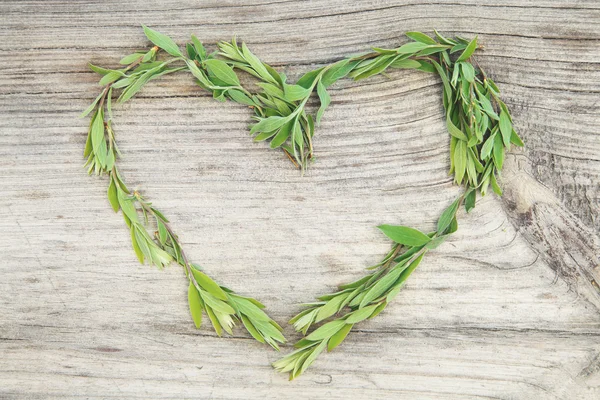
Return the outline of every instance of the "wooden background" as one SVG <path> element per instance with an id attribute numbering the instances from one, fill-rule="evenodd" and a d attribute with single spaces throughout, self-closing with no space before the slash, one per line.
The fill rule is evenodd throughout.
<path id="1" fill-rule="evenodd" d="M 0 1 L 0 395 L 1 399 L 159 398 L 182 399 L 600 399 L 600 133 L 600 7 L 595 0 L 409 1 L 154 1 Z M 268 365 L 280 356 L 238 329 L 234 338 L 217 338 L 208 326 L 195 330 L 188 314 L 185 277 L 176 265 L 162 271 L 137 264 L 122 217 L 113 213 L 106 198 L 106 179 L 86 176 L 82 155 L 88 121 L 77 117 L 98 93 L 97 78 L 86 66 L 87 61 L 114 67 L 121 56 L 149 45 L 139 26 L 143 23 L 168 34 L 182 44 L 194 33 L 209 45 L 235 35 L 246 41 L 256 54 L 294 79 L 308 70 L 374 46 L 398 46 L 406 41 L 402 33 L 411 30 L 478 36 L 487 49 L 476 58 L 499 84 L 527 147 L 508 155 L 503 181 L 505 197 L 487 196 L 470 215 L 461 214 L 460 229 L 454 238 L 429 255 L 394 302 L 379 318 L 364 323 L 332 354 L 323 354 L 305 376 L 291 383 Z M 299 304 L 357 277 L 388 250 L 390 244 L 374 227 L 380 223 L 403 224 L 431 230 L 439 214 L 459 192 L 448 175 L 448 144 L 440 98 L 441 84 L 434 76 L 418 72 L 397 71 L 356 84 L 346 79 L 332 87 L 332 103 L 315 138 L 317 159 L 303 178 L 282 154 L 250 140 L 247 129 L 251 113 L 240 105 L 215 103 L 185 72 L 151 83 L 132 102 L 117 109 L 115 125 L 123 153 L 122 172 L 131 186 L 141 189 L 171 219 L 189 254 L 221 283 L 266 302 L 271 315 L 282 324 L 299 310 Z M 292 341 L 300 337 L 287 325 L 285 335 Z"/>

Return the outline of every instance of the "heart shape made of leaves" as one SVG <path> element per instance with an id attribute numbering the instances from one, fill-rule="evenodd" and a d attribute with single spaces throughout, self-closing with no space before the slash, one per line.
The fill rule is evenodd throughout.
<path id="1" fill-rule="evenodd" d="M 140 262 L 148 262 L 161 268 L 174 261 L 182 266 L 189 281 L 188 298 L 191 316 L 197 328 L 201 326 L 203 314 L 207 315 L 217 334 L 231 333 L 235 323 L 239 321 L 256 340 L 279 350 L 278 344 L 286 342 L 281 327 L 263 311 L 264 306 L 253 298 L 242 296 L 218 284 L 188 259 L 167 218 L 139 192 L 129 190 L 115 164 L 120 155 L 112 126 L 112 106 L 113 90 L 120 90 L 119 103 L 131 99 L 146 83 L 163 75 L 185 70 L 191 72 L 199 86 L 208 91 L 219 101 L 229 100 L 253 108 L 255 122 L 250 131 L 256 141 L 270 141 L 270 148 L 281 148 L 294 164 L 304 172 L 312 158 L 314 132 L 331 100 L 327 88 L 347 75 L 358 81 L 382 73 L 389 69 L 415 69 L 438 75 L 442 82 L 442 98 L 450 140 L 450 171 L 456 183 L 466 189 L 441 215 L 435 230 L 427 233 L 405 226 L 380 225 L 380 229 L 394 243 L 390 252 L 361 279 L 339 287 L 338 291 L 318 298 L 290 321 L 305 337 L 295 344 L 296 350 L 272 364 L 279 370 L 290 373 L 290 380 L 303 373 L 324 349 L 332 350 L 342 342 L 355 324 L 379 314 L 396 295 L 427 252 L 437 247 L 457 229 L 457 211 L 463 202 L 468 213 L 475 205 L 477 191 L 484 196 L 490 185 L 498 195 L 502 193 L 497 180 L 503 165 L 505 151 L 512 145 L 524 145 L 514 129 L 508 107 L 499 97 L 499 89 L 481 68 L 475 68 L 469 60 L 478 47 L 477 39 L 447 38 L 436 32 L 434 38 L 419 32 L 406 33 L 412 41 L 395 49 L 373 48 L 371 52 L 349 57 L 306 73 L 294 84 L 286 83 L 286 77 L 254 55 L 243 42 L 241 46 L 235 41 L 218 43 L 218 52 L 208 53 L 202 43 L 193 35 L 184 52 L 168 36 L 144 26 L 145 35 L 155 45 L 150 50 L 131 54 L 121 59 L 122 69 L 108 69 L 90 65 L 91 69 L 101 75 L 100 84 L 105 88 L 82 115 L 93 113 L 84 152 L 89 172 L 109 176 L 108 199 L 116 213 L 120 210 L 130 231 L 133 248 Z M 236 70 L 250 74 L 258 80 L 259 93 L 250 93 L 240 82 Z M 317 93 L 321 105 L 314 117 L 305 108 L 313 92 Z M 308 334 L 311 325 L 334 318 Z M 165 59 L 157 60 L 161 49 L 169 56 Z"/>

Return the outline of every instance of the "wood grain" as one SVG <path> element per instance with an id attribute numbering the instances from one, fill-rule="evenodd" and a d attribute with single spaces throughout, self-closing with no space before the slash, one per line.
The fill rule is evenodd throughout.
<path id="1" fill-rule="evenodd" d="M 600 9 L 595 1 L 566 0 L 481 2 L 469 1 L 231 1 L 4 1 L 0 3 L 0 207 L 0 399 L 196 398 L 201 399 L 482 399 L 600 399 L 600 129 Z M 219 338 L 207 327 L 195 331 L 187 311 L 185 278 L 177 266 L 161 271 L 137 264 L 121 217 L 112 212 L 106 199 L 106 179 L 88 177 L 81 166 L 87 121 L 76 118 L 98 92 L 97 79 L 86 67 L 87 61 L 110 67 L 124 54 L 148 46 L 139 24 L 143 23 L 165 32 L 182 44 L 193 32 L 209 45 L 237 34 L 262 58 L 295 79 L 306 70 L 373 47 L 403 44 L 405 31 L 437 29 L 448 34 L 477 35 L 487 48 L 477 59 L 499 84 L 527 147 L 508 156 L 504 177 L 505 196 L 483 198 L 471 214 L 462 214 L 458 234 L 428 257 L 393 304 L 379 317 L 363 324 L 335 352 L 323 355 L 303 377 L 291 383 L 268 366 L 279 355 L 237 330 L 234 339 Z M 448 138 L 443 122 L 439 81 L 425 73 L 398 71 L 360 83 L 341 81 L 332 88 L 332 103 L 315 138 L 317 159 L 303 178 L 280 153 L 251 142 L 246 130 L 251 112 L 237 105 L 216 103 L 185 74 L 167 77 L 146 87 L 133 102 L 117 109 L 115 117 L 125 179 L 140 189 L 170 217 L 190 256 L 223 284 L 264 301 L 271 315 L 282 324 L 299 310 L 299 304 L 354 278 L 387 251 L 389 244 L 374 227 L 385 222 L 431 229 L 440 213 L 458 192 L 448 176 Z M 292 341 L 299 337 L 286 326 L 285 335 Z"/>

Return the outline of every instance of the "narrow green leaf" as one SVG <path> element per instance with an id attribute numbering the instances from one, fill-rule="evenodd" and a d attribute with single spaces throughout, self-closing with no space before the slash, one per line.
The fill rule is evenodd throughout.
<path id="1" fill-rule="evenodd" d="M 198 270 L 196 266 L 193 263 L 191 269 L 195 279 L 200 286 L 209 293 L 221 300 L 227 300 L 227 295 L 220 286 L 204 273 Z"/>
<path id="2" fill-rule="evenodd" d="M 145 263 L 144 262 L 144 255 L 138 243 L 136 236 L 136 230 L 134 226 L 131 226 L 130 232 L 131 234 L 132 245 L 134 249 L 136 255 L 141 264 Z"/>
<path id="3" fill-rule="evenodd" d="M 461 198 L 455 199 L 452 204 L 443 211 L 438 221 L 437 228 L 437 233 L 441 236 L 451 223 L 455 216 L 459 206 Z"/>
<path id="4" fill-rule="evenodd" d="M 407 31 L 406 36 L 414 40 L 414 41 L 424 43 L 430 45 L 437 44 L 437 42 L 433 39 L 427 35 L 420 32 L 416 32 L 412 31 L 414 32 L 408 32 Z"/>
<path id="5" fill-rule="evenodd" d="M 145 34 L 150 41 L 157 46 L 161 48 L 171 55 L 177 57 L 183 57 L 183 55 L 175 42 L 171 38 L 144 25 L 142 25 Z"/>
<path id="6" fill-rule="evenodd" d="M 476 190 L 470 190 L 465 197 L 465 209 L 468 213 L 469 212 L 475 207 L 476 199 Z"/>
<path id="7" fill-rule="evenodd" d="M 339 344 L 341 344 L 348 334 L 354 325 L 348 323 L 343 327 L 329 339 L 328 343 L 327 348 L 329 352 L 336 348 Z"/>
<path id="8" fill-rule="evenodd" d="M 449 116 L 448 116 L 446 120 L 447 128 L 450 134 L 460 140 L 466 142 L 468 139 L 466 135 L 453 123 Z"/>
<path id="9" fill-rule="evenodd" d="M 318 312 L 314 322 L 319 322 L 333 315 L 337 312 L 347 296 L 341 295 L 337 295 L 339 296 L 334 297 L 328 301 L 325 305 L 320 308 Z"/>
<path id="10" fill-rule="evenodd" d="M 329 94 L 326 89 L 321 80 L 318 81 L 317 87 L 317 91 L 321 104 L 321 105 L 317 112 L 316 117 L 316 122 L 318 126 L 325 110 L 330 103 L 331 99 Z"/>
<path id="11" fill-rule="evenodd" d="M 188 289 L 188 301 L 191 314 L 196 328 L 200 328 L 202 321 L 202 302 L 199 294 L 192 282 L 190 281 Z"/>
<path id="12" fill-rule="evenodd" d="M 89 107 L 80 114 L 80 118 L 83 118 L 89 114 L 95 107 L 98 102 L 101 98 L 103 96 L 104 92 L 101 92 L 97 97 L 90 105 Z"/>
<path id="13" fill-rule="evenodd" d="M 460 65 L 462 72 L 463 77 L 468 81 L 468 82 L 473 83 L 475 78 L 475 72 L 474 68 L 472 64 L 468 62 L 461 62 Z"/>
<path id="14" fill-rule="evenodd" d="M 228 85 L 233 86 L 239 86 L 240 84 L 239 80 L 236 74 L 233 70 L 229 65 L 223 61 L 216 59 L 209 59 L 204 62 L 207 67 L 210 74 L 211 74 Z"/>
<path id="15" fill-rule="evenodd" d="M 210 307 L 206 307 L 206 312 L 210 319 L 214 329 L 218 336 L 222 336 L 222 333 L 223 329 L 218 319 L 213 311 Z"/>
<path id="16" fill-rule="evenodd" d="M 404 226 L 381 225 L 377 227 L 388 237 L 395 242 L 398 243 L 409 246 L 420 246 L 425 244 L 430 241 L 430 237 L 426 235 L 420 231 L 416 229 Z"/>
<path id="17" fill-rule="evenodd" d="M 296 120 L 294 119 L 289 121 L 282 126 L 272 140 L 270 146 L 272 149 L 277 148 L 284 144 L 289 137 L 293 129 L 296 124 Z"/>
<path id="18" fill-rule="evenodd" d="M 467 143 L 463 141 L 458 141 L 455 148 L 454 157 L 454 167 L 455 181 L 460 185 L 466 172 L 467 156 Z"/>
<path id="19" fill-rule="evenodd" d="M 519 147 L 523 147 L 524 145 L 524 144 L 522 140 L 513 128 L 511 135 L 511 143 L 512 143 Z"/>
<path id="20" fill-rule="evenodd" d="M 266 118 L 262 118 L 257 124 L 253 125 L 250 131 L 251 134 L 254 134 L 258 132 L 270 132 L 275 130 L 281 127 L 291 119 L 289 117 L 273 116 Z"/>
<path id="21" fill-rule="evenodd" d="M 477 37 L 476 37 L 468 44 L 463 52 L 457 60 L 457 62 L 465 61 L 469 59 L 476 49 L 477 47 Z"/>
<path id="22" fill-rule="evenodd" d="M 428 48 L 429 45 L 424 43 L 418 42 L 412 42 L 405 44 L 395 50 L 397 54 L 411 54 L 416 53 L 427 48 Z"/>
<path id="23" fill-rule="evenodd" d="M 340 330 L 346 324 L 344 320 L 335 320 L 325 324 L 314 331 L 306 337 L 307 340 L 314 341 L 318 341 L 330 338 L 332 336 Z"/>
<path id="24" fill-rule="evenodd" d="M 505 147 L 509 147 L 511 140 L 512 132 L 513 130 L 511 121 L 509 116 L 503 109 L 500 114 L 499 126 L 504 144 Z"/>
<path id="25" fill-rule="evenodd" d="M 502 190 L 497 181 L 496 177 L 494 173 L 492 173 L 491 176 L 491 183 L 493 191 L 499 196 L 502 196 Z"/>
<path id="26" fill-rule="evenodd" d="M 421 62 L 415 60 L 409 59 L 399 59 L 401 60 L 396 60 L 392 62 L 389 66 L 393 68 L 406 69 L 418 69 L 422 66 Z"/>
<path id="27" fill-rule="evenodd" d="M 379 305 L 379 303 L 371 305 L 359 309 L 350 313 L 348 317 L 344 320 L 348 324 L 354 324 L 362 321 L 370 317 L 375 310 Z M 393 283 L 391 281 L 390 285 Z"/>
<path id="28" fill-rule="evenodd" d="M 165 245 L 168 236 L 168 232 L 164 224 L 164 223 L 157 219 L 157 224 L 159 240 L 162 245 Z"/>
<path id="29" fill-rule="evenodd" d="M 504 147 L 502 139 L 500 135 L 496 135 L 495 138 L 494 142 L 493 155 L 494 163 L 499 171 L 500 170 L 501 170 L 503 166 L 504 158 Z"/>
<path id="30" fill-rule="evenodd" d="M 260 333 L 248 318 L 244 315 L 242 315 L 241 318 L 243 324 L 247 330 L 255 339 L 261 343 L 265 343 L 265 340 Z"/>
<path id="31" fill-rule="evenodd" d="M 113 179 L 111 179 L 107 192 L 109 201 L 114 211 L 117 212 L 119 211 L 120 207 L 117 194 L 117 189 Z"/>
<path id="32" fill-rule="evenodd" d="M 292 85 L 284 84 L 284 92 L 285 100 L 292 102 L 304 99 L 305 98 L 310 95 L 310 90 L 301 86 L 297 85 Z"/>
<path id="33" fill-rule="evenodd" d="M 348 74 L 359 62 L 358 60 L 350 61 L 350 59 L 346 59 L 339 61 L 329 67 L 326 72 L 322 76 L 321 81 L 326 88 L 338 80 L 348 75 Z"/>
<path id="34" fill-rule="evenodd" d="M 482 160 L 486 159 L 490 156 L 492 151 L 494 147 L 495 138 L 496 134 L 493 134 L 487 139 L 481 149 L 481 153 L 480 156 Z"/>

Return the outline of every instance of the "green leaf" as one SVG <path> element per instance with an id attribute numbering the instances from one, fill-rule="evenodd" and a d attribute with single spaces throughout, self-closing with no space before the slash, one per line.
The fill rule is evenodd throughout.
<path id="1" fill-rule="evenodd" d="M 257 124 L 253 125 L 250 131 L 251 134 L 254 134 L 258 132 L 270 132 L 275 130 L 279 128 L 291 119 L 288 117 L 272 116 L 267 118 L 262 118 Z"/>
<path id="2" fill-rule="evenodd" d="M 466 172 L 467 156 L 467 143 L 463 141 L 458 141 L 455 148 L 454 157 L 454 165 L 455 169 L 454 171 L 455 177 L 455 181 L 460 185 Z"/>
<path id="3" fill-rule="evenodd" d="M 401 60 L 396 60 L 392 62 L 389 66 L 393 68 L 406 69 L 418 69 L 422 66 L 421 62 L 415 60 L 409 59 L 399 59 Z"/>
<path id="4" fill-rule="evenodd" d="M 446 120 L 447 128 L 450 134 L 460 140 L 466 142 L 468 139 L 466 135 L 452 122 L 449 116 L 448 116 Z"/>
<path id="5" fill-rule="evenodd" d="M 159 240 L 162 245 L 165 245 L 168 236 L 168 232 L 164 224 L 161 220 L 157 219 L 157 224 Z"/>
<path id="6" fill-rule="evenodd" d="M 205 74 L 193 61 L 189 60 L 185 60 L 186 64 L 187 64 L 188 68 L 192 74 L 200 83 L 202 85 L 207 88 L 213 87 L 212 86 L 212 84 L 208 79 Z"/>
<path id="7" fill-rule="evenodd" d="M 457 60 L 457 62 L 465 61 L 469 59 L 476 49 L 477 47 L 477 37 L 475 37 L 467 46 L 463 52 Z"/>
<path id="8" fill-rule="evenodd" d="M 289 121 L 282 126 L 272 140 L 270 146 L 272 149 L 280 147 L 289 138 L 290 134 L 296 123 L 296 119 Z"/>
<path id="9" fill-rule="evenodd" d="M 318 81 L 317 87 L 317 91 L 321 104 L 321 105 L 317 112 L 316 119 L 317 126 L 318 126 L 325 110 L 330 103 L 331 99 L 329 94 L 326 89 L 321 80 Z"/>
<path id="10" fill-rule="evenodd" d="M 348 58 L 343 60 L 339 61 L 329 67 L 326 72 L 322 76 L 321 81 L 326 88 L 338 80 L 346 76 L 359 62 L 359 60 L 351 61 Z"/>
<path id="11" fill-rule="evenodd" d="M 375 310 L 379 305 L 379 303 L 371 305 L 359 309 L 349 314 L 345 321 L 348 324 L 354 324 L 362 321 L 370 317 Z M 393 283 L 391 281 L 390 285 Z"/>
<path id="12" fill-rule="evenodd" d="M 460 197 L 454 200 L 452 204 L 444 210 L 440 217 L 438 221 L 437 228 L 437 233 L 441 235 L 450 225 L 455 216 L 459 206 L 461 198 Z"/>
<path id="13" fill-rule="evenodd" d="M 210 293 L 202 291 L 200 293 L 201 297 L 207 306 L 211 308 L 215 313 L 218 318 L 220 316 L 217 314 L 225 314 L 230 315 L 235 314 L 235 311 L 229 304 L 222 300 L 218 299 Z M 220 317 L 218 321 L 223 321 Z"/>
<path id="14" fill-rule="evenodd" d="M 492 173 L 491 176 L 491 183 L 493 191 L 499 196 L 502 196 L 502 190 L 499 185 L 497 181 L 496 177 L 494 173 Z"/>
<path id="15" fill-rule="evenodd" d="M 118 188 L 117 189 L 117 196 L 121 209 L 126 216 L 132 221 L 137 222 L 138 218 L 137 211 L 133 203 L 133 200 L 128 197 L 127 194 Z"/>
<path id="16" fill-rule="evenodd" d="M 422 71 L 425 72 L 431 73 L 435 73 L 436 71 L 435 67 L 429 62 L 421 60 L 419 61 L 420 65 L 417 69 Z"/>
<path id="17" fill-rule="evenodd" d="M 502 134 L 502 138 L 504 143 L 504 146 L 507 147 L 510 145 L 512 133 L 513 130 L 511 121 L 509 115 L 503 109 L 500 114 L 499 125 L 500 130 Z"/>
<path id="18" fill-rule="evenodd" d="M 414 41 L 424 43 L 430 45 L 437 44 L 437 42 L 433 39 L 427 35 L 420 32 L 416 32 L 412 31 L 414 32 L 408 32 L 407 31 L 406 36 L 414 40 Z"/>
<path id="19" fill-rule="evenodd" d="M 429 47 L 429 45 L 424 43 L 418 42 L 412 42 L 403 45 L 397 49 L 396 48 L 396 53 L 399 54 L 411 54 L 416 53 Z"/>
<path id="20" fill-rule="evenodd" d="M 231 89 L 227 91 L 227 95 L 234 101 L 238 103 L 250 106 L 256 106 L 255 102 L 249 97 L 245 94 L 239 90 L 235 89 Z"/>
<path id="21" fill-rule="evenodd" d="M 436 248 L 444 242 L 450 234 L 449 233 L 443 235 L 434 237 L 425 247 L 428 249 L 434 249 Z M 451 220 L 454 221 L 455 219 Z"/>
<path id="22" fill-rule="evenodd" d="M 245 43 L 242 43 L 242 53 L 245 59 L 251 66 L 260 76 L 264 80 L 275 84 L 279 84 L 278 80 L 270 73 L 265 65 L 261 62 L 259 58 L 254 55 L 248 48 Z"/>
<path id="23" fill-rule="evenodd" d="M 119 62 L 119 64 L 123 65 L 127 65 L 132 63 L 136 61 L 141 57 L 145 55 L 141 53 L 133 53 L 122 58 Z"/>
<path id="24" fill-rule="evenodd" d="M 220 286 L 204 273 L 198 270 L 196 266 L 192 263 L 192 272 L 198 284 L 205 290 L 212 295 L 221 300 L 227 300 L 227 295 Z"/>
<path id="25" fill-rule="evenodd" d="M 285 100 L 292 102 L 304 99 L 311 94 L 310 90 L 301 86 L 297 85 L 292 85 L 284 84 L 284 92 Z"/>
<path id="26" fill-rule="evenodd" d="M 192 42 L 195 49 L 196 54 L 199 56 L 201 61 L 205 59 L 206 57 L 206 51 L 203 45 L 202 44 L 195 35 L 191 35 Z"/>
<path id="27" fill-rule="evenodd" d="M 329 339 L 327 347 L 327 349 L 329 352 L 336 348 L 339 344 L 341 344 L 348 334 L 354 325 L 348 323 L 343 327 Z"/>
<path id="28" fill-rule="evenodd" d="M 346 324 L 344 320 L 335 320 L 325 324 L 314 331 L 306 337 L 307 340 L 314 341 L 318 341 L 330 338 L 332 336 L 340 330 Z"/>
<path id="29" fill-rule="evenodd" d="M 395 242 L 408 246 L 420 246 L 425 244 L 430 241 L 430 237 L 420 231 L 416 229 L 404 226 L 381 225 L 377 227 L 388 237 Z"/>
<path id="30" fill-rule="evenodd" d="M 460 65 L 462 72 L 463 76 L 468 82 L 473 83 L 475 78 L 475 71 L 473 65 L 467 62 L 461 62 Z"/>
<path id="31" fill-rule="evenodd" d="M 117 212 L 119 211 L 120 207 L 117 194 L 117 189 L 113 179 L 111 179 L 107 192 L 109 201 L 114 211 Z"/>
<path id="32" fill-rule="evenodd" d="M 486 159 L 490 156 L 492 151 L 494 147 L 494 143 L 496 134 L 493 134 L 487 139 L 481 149 L 481 153 L 480 156 L 482 160 Z"/>
<path id="33" fill-rule="evenodd" d="M 197 290 L 190 280 L 188 291 L 188 301 L 192 318 L 197 329 L 201 327 L 202 319 L 202 312 L 203 308 L 202 305 L 202 301 L 199 294 Z"/>
<path id="34" fill-rule="evenodd" d="M 465 197 L 465 208 L 467 212 L 469 212 L 475 207 L 476 199 L 476 190 L 470 190 Z"/>
<path id="35" fill-rule="evenodd" d="M 313 87 L 314 82 L 317 78 L 321 72 L 323 68 L 322 68 L 317 69 L 306 73 L 295 83 L 298 85 L 304 87 L 308 89 L 312 87 Z"/>
<path id="36" fill-rule="evenodd" d="M 210 74 L 211 74 L 228 85 L 233 86 L 240 86 L 239 80 L 236 74 L 233 70 L 229 65 L 223 61 L 216 59 L 209 59 L 204 62 L 207 67 Z"/>
<path id="37" fill-rule="evenodd" d="M 394 283 L 398 278 L 402 272 L 407 266 L 406 262 L 401 262 L 394 267 L 385 275 L 376 282 L 366 293 L 361 300 L 359 308 L 363 308 L 364 307 L 381 296 L 394 285 Z M 354 322 L 351 318 L 351 322 Z M 367 315 L 365 318 L 369 316 Z"/>
<path id="38" fill-rule="evenodd" d="M 296 376 L 303 373 L 314 361 L 322 351 L 326 348 L 328 342 L 324 341 L 322 343 L 314 348 L 310 354 L 304 361 L 301 368 L 299 369 L 295 375 Z"/>
<path id="39" fill-rule="evenodd" d="M 512 143 L 519 147 L 523 147 L 524 145 L 523 141 L 521 139 L 514 129 L 513 128 L 511 135 L 511 143 Z"/>
<path id="40" fill-rule="evenodd" d="M 218 319 L 213 311 L 210 307 L 206 307 L 206 312 L 218 336 L 222 336 L 222 331 L 223 329 Z"/>
<path id="41" fill-rule="evenodd" d="M 265 343 L 265 340 L 260 333 L 248 318 L 244 315 L 242 315 L 241 318 L 243 324 L 247 330 L 255 339 L 261 343 Z"/>
<path id="42" fill-rule="evenodd" d="M 338 312 L 340 307 L 343 303 L 347 296 L 339 295 L 329 300 L 326 304 L 321 307 L 318 312 L 314 322 L 319 322 L 333 315 Z"/>
<path id="43" fill-rule="evenodd" d="M 130 231 L 131 235 L 132 245 L 134 249 L 136 255 L 141 264 L 145 263 L 144 262 L 144 255 L 140 247 L 136 238 L 136 231 L 135 226 L 132 225 Z"/>
<path id="44" fill-rule="evenodd" d="M 501 170 L 503 166 L 504 158 L 504 148 L 501 136 L 496 134 L 494 142 L 493 155 L 494 162 L 498 170 Z"/>
<path id="45" fill-rule="evenodd" d="M 104 92 L 101 92 L 97 97 L 90 105 L 89 107 L 80 114 L 80 118 L 83 118 L 89 114 L 95 107 L 98 102 L 101 98 L 103 96 Z"/>
<path id="46" fill-rule="evenodd" d="M 177 57 L 183 57 L 183 55 L 175 42 L 169 37 L 163 34 L 151 29 L 144 25 L 142 25 L 145 34 L 150 41 L 157 46 L 161 48 L 171 55 Z"/>

